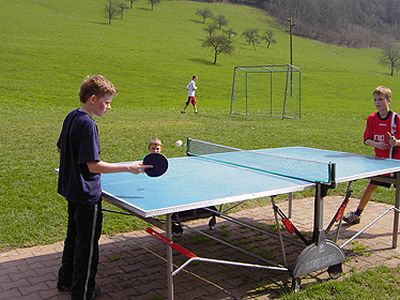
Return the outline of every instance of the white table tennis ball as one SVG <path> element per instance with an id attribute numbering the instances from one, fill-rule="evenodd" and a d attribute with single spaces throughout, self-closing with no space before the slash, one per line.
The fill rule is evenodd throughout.
<path id="1" fill-rule="evenodd" d="M 181 147 L 183 144 L 182 140 L 177 140 L 175 144 L 176 144 L 177 147 Z"/>

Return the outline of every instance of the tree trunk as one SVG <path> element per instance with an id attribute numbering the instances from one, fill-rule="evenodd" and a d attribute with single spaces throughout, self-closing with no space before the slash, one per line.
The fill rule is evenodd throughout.
<path id="1" fill-rule="evenodd" d="M 216 64 L 217 60 L 217 54 L 218 56 L 217 51 L 218 50 L 215 50 L 214 55 L 214 60 L 213 64 Z"/>

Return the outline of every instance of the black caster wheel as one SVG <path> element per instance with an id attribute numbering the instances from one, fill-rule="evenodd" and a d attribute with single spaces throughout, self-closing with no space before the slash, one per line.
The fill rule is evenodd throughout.
<path id="1" fill-rule="evenodd" d="M 178 238 L 180 238 L 181 237 L 183 233 L 183 229 L 180 224 L 174 223 L 172 223 L 172 236 Z"/>
<path id="2" fill-rule="evenodd" d="M 292 291 L 297 292 L 299 292 L 301 288 L 301 279 L 299 278 L 292 278 Z"/>
<path id="3" fill-rule="evenodd" d="M 328 271 L 328 274 L 331 279 L 337 279 L 341 276 L 342 270 L 342 263 L 335 265 L 329 267 L 327 271 Z"/>
<path id="4" fill-rule="evenodd" d="M 209 229 L 212 230 L 215 228 L 216 222 L 216 218 L 214 215 L 209 221 Z"/>

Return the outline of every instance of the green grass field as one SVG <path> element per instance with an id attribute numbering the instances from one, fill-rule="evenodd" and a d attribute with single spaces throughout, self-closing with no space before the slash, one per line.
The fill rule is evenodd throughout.
<path id="1" fill-rule="evenodd" d="M 82 79 L 89 74 L 101 73 L 113 81 L 120 92 L 113 102 L 113 109 L 98 121 L 102 150 L 102 158 L 107 161 L 123 161 L 140 159 L 144 155 L 148 138 L 155 134 L 163 140 L 166 156 L 184 156 L 184 149 L 174 147 L 175 141 L 189 136 L 246 149 L 299 145 L 370 154 L 373 150 L 363 145 L 362 138 L 366 117 L 374 110 L 371 92 L 378 85 L 387 85 L 394 89 L 392 110 L 399 110 L 397 82 L 398 76 L 389 77 L 387 68 L 377 64 L 379 49 L 353 49 L 324 44 L 311 40 L 294 37 L 294 64 L 302 68 L 302 119 L 296 120 L 270 118 L 257 114 L 229 116 L 229 110 L 233 69 L 235 65 L 281 64 L 289 62 L 288 33 L 263 12 L 254 8 L 220 3 L 202 3 L 183 1 L 163 1 L 152 12 L 147 1 L 140 0 L 125 15 L 123 20 L 116 18 L 109 26 L 103 12 L 103 2 L 94 0 L 80 1 L 38 0 L 33 2 L 0 0 L 1 5 L 0 16 L 3 28 L 0 32 L 0 153 L 0 250 L 55 242 L 64 238 L 66 222 L 66 203 L 56 192 L 56 177 L 52 170 L 58 165 L 58 156 L 55 146 L 64 116 L 79 104 L 77 94 Z M 229 21 L 229 26 L 239 33 L 234 39 L 235 50 L 232 56 L 220 56 L 216 65 L 212 64 L 213 52 L 200 46 L 206 34 L 201 19 L 194 14 L 200 7 L 208 7 L 216 14 L 223 14 Z M 140 228 L 144 223 L 134 218 L 105 214 L 104 233 L 108 234 Z M 256 52 L 239 34 L 250 27 L 262 31 L 272 30 L 277 43 L 268 48 L 259 44 Z M 199 75 L 198 88 L 199 115 L 180 113 L 186 99 L 186 85 L 193 73 Z M 394 192 L 381 190 L 374 195 L 374 200 L 391 202 Z M 356 183 L 354 196 L 359 196 L 365 182 Z M 343 192 L 343 186 L 329 193 Z"/>
<path id="2" fill-rule="evenodd" d="M 398 77 L 387 76 L 386 69 L 376 64 L 378 49 L 347 49 L 298 38 L 294 38 L 294 63 L 302 68 L 303 88 L 302 120 L 284 120 L 258 115 L 229 115 L 230 97 L 233 65 L 281 64 L 288 61 L 288 34 L 260 10 L 230 4 L 210 4 L 181 1 L 164 1 L 151 12 L 148 2 L 139 1 L 134 9 L 128 10 L 123 21 L 116 19 L 108 26 L 99 1 L 71 2 L 41 0 L 31 4 L 23 1 L 3 2 L 0 13 L 5 29 L 0 34 L 2 59 L 0 63 L 1 164 L 0 177 L 1 183 L 0 248 L 27 246 L 53 242 L 63 238 L 65 225 L 65 202 L 56 194 L 56 177 L 52 171 L 58 160 L 55 144 L 65 115 L 78 105 L 77 94 L 80 83 L 87 74 L 101 73 L 114 81 L 120 91 L 111 112 L 98 121 L 100 131 L 103 159 L 109 161 L 122 161 L 138 159 L 144 154 L 148 137 L 158 135 L 164 142 L 166 156 L 183 156 L 185 151 L 174 147 L 174 141 L 190 136 L 242 148 L 253 148 L 300 145 L 371 154 L 372 150 L 362 144 L 362 134 L 366 117 L 374 109 L 370 92 L 376 85 L 383 84 L 394 87 Z M 212 51 L 200 47 L 204 26 L 195 14 L 197 8 L 208 6 L 216 14 L 223 14 L 228 18 L 230 27 L 239 33 L 249 27 L 273 31 L 277 43 L 269 49 L 260 45 L 255 52 L 239 35 L 235 37 L 235 53 L 231 56 L 220 56 L 217 65 L 212 65 Z M 193 115 L 189 109 L 186 115 L 179 114 L 186 97 L 185 85 L 193 73 L 199 74 L 199 115 Z M 136 228 L 137 221 L 108 215 L 104 225 L 106 234 Z M 376 193 L 378 199 L 384 201 L 391 192 Z M 393 108 L 399 107 L 394 90 Z M 362 185 L 356 191 L 361 192 Z"/>

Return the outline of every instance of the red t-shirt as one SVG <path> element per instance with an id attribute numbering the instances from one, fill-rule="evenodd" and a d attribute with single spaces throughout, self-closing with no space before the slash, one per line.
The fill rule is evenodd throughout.
<path id="1" fill-rule="evenodd" d="M 400 127 L 399 116 L 395 113 L 390 111 L 385 118 L 381 118 L 378 112 L 373 113 L 367 117 L 367 124 L 364 133 L 364 142 L 369 139 L 378 142 L 383 142 L 389 145 L 386 137 L 386 133 L 389 132 L 398 139 L 400 138 Z M 390 145 L 387 149 L 383 150 L 374 147 L 375 152 L 375 156 L 383 158 L 391 158 L 400 159 L 400 152 L 399 147 L 390 147 Z"/>

